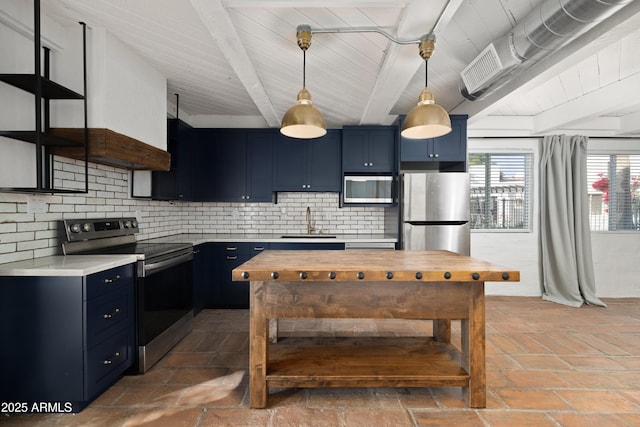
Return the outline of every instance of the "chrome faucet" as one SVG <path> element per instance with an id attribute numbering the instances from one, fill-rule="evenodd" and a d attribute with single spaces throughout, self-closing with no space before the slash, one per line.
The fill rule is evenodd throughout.
<path id="1" fill-rule="evenodd" d="M 312 234 L 312 233 L 315 229 L 312 225 L 311 218 L 312 218 L 311 214 L 311 210 L 310 207 L 307 207 L 306 212 L 307 230 L 307 234 Z"/>

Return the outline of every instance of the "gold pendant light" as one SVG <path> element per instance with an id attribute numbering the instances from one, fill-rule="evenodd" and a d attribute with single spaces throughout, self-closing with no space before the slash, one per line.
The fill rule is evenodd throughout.
<path id="1" fill-rule="evenodd" d="M 403 137 L 411 139 L 422 139 L 433 138 L 448 134 L 452 130 L 449 116 L 446 110 L 435 102 L 433 93 L 427 86 L 427 76 L 428 60 L 433 52 L 435 44 L 435 36 L 431 33 L 422 38 L 419 45 L 420 55 L 425 61 L 425 87 L 420 95 L 418 104 L 407 115 L 403 123 L 401 134 Z"/>
<path id="2" fill-rule="evenodd" d="M 280 130 L 282 134 L 293 138 L 306 139 L 317 138 L 323 136 L 327 133 L 325 119 L 317 108 L 312 104 L 310 92 L 305 88 L 306 68 L 306 51 L 309 47 L 311 43 L 311 28 L 307 25 L 301 25 L 297 27 L 297 40 L 298 46 L 303 50 L 303 86 L 297 96 L 297 103 L 287 111 L 283 117 Z"/>

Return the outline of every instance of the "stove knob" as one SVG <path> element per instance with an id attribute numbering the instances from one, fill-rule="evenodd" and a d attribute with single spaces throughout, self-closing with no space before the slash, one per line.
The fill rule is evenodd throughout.
<path id="1" fill-rule="evenodd" d="M 79 233 L 81 230 L 81 225 L 76 223 L 77 224 L 72 224 L 69 228 L 72 233 Z"/>
<path id="2" fill-rule="evenodd" d="M 131 226 L 134 228 L 138 228 L 138 225 L 137 220 L 136 222 L 135 220 L 131 222 Z"/>
<path id="3" fill-rule="evenodd" d="M 91 230 L 91 224 L 89 223 L 84 223 L 82 226 L 82 231 L 85 232 L 90 232 Z"/>
<path id="4" fill-rule="evenodd" d="M 132 226 L 132 225 L 131 221 L 127 221 L 129 220 L 125 221 L 124 222 L 124 228 L 131 228 Z"/>

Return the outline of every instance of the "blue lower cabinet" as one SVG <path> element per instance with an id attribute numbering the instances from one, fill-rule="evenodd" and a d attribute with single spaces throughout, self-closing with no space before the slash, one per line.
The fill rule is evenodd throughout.
<path id="1" fill-rule="evenodd" d="M 232 270 L 239 266 L 267 248 L 267 243 L 230 242 L 228 243 L 214 243 L 214 261 L 215 267 L 211 302 L 209 308 L 216 308 L 245 309 L 249 308 L 249 290 L 250 286 L 249 282 L 234 282 L 232 279 Z"/>
<path id="2" fill-rule="evenodd" d="M 203 307 L 210 308 L 247 309 L 249 305 L 250 282 L 242 281 L 232 281 L 232 270 L 267 249 L 272 250 L 344 250 L 344 243 L 293 243 L 230 242 L 226 243 L 212 243 L 204 245 L 210 248 L 203 263 L 212 265 L 211 279 L 207 279 L 209 293 L 205 290 L 202 294 L 207 294 L 209 299 Z M 193 275 L 196 283 L 201 279 Z"/>
<path id="3" fill-rule="evenodd" d="M 194 256 L 192 265 L 193 271 L 193 293 L 194 316 L 198 314 L 203 308 L 210 308 L 213 298 L 213 288 L 216 280 L 214 263 L 215 257 L 215 245 L 210 242 L 194 246 Z"/>
<path id="4" fill-rule="evenodd" d="M 93 275 L 68 277 L 0 277 L 0 335 L 3 339 L 0 354 L 0 402 L 26 402 L 47 405 L 48 408 L 62 412 L 78 412 L 118 380 L 134 361 L 135 332 L 134 325 L 134 266 L 130 264 Z M 109 290 L 104 286 L 105 278 L 120 277 L 109 285 Z"/>

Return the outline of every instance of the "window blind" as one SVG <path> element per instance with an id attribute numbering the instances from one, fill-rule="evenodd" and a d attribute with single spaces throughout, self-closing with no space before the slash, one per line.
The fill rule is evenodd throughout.
<path id="1" fill-rule="evenodd" d="M 529 153 L 469 153 L 469 169 L 471 189 L 470 196 L 471 229 L 494 230 L 517 230 L 530 229 L 531 188 L 533 155 Z"/>
<path id="2" fill-rule="evenodd" d="M 640 230 L 640 154 L 588 154 L 587 159 L 587 172 L 589 203 L 589 210 L 590 226 L 592 231 Z"/>

